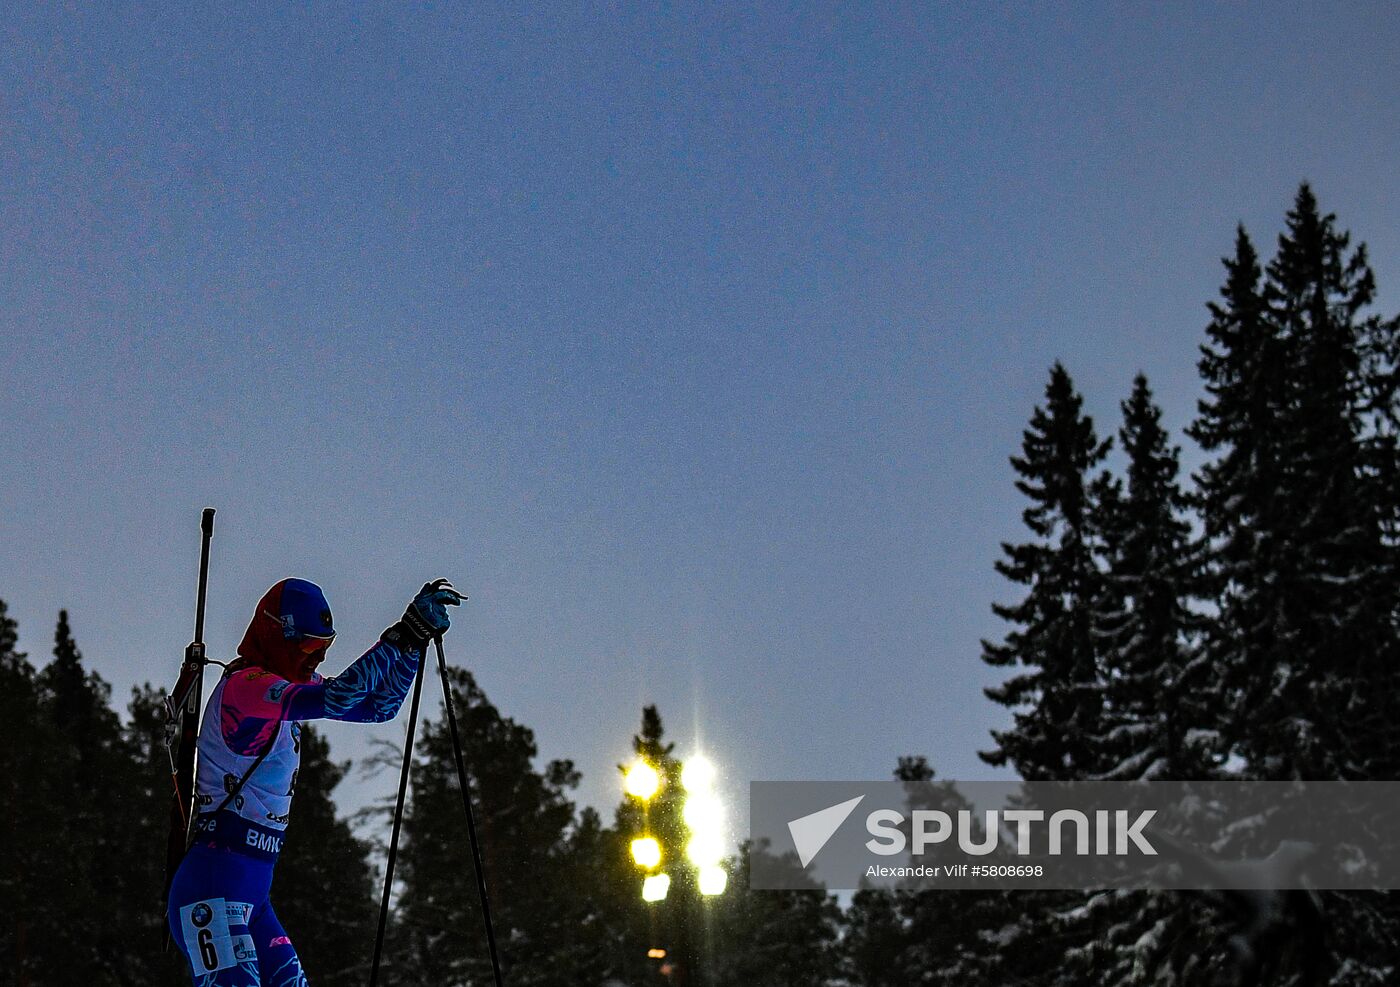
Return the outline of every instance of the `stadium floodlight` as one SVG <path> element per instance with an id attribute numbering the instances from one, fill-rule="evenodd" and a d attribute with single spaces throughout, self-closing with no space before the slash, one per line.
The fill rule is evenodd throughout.
<path id="1" fill-rule="evenodd" d="M 712 787 L 717 773 L 713 764 L 702 755 L 696 755 L 685 762 L 682 769 L 681 780 L 684 787 L 688 792 L 697 793 L 709 792 Z"/>
<path id="2" fill-rule="evenodd" d="M 719 799 L 712 794 L 692 794 L 687 799 L 682 811 L 683 820 L 692 831 L 699 832 L 721 831 L 724 826 L 724 809 Z"/>
<path id="3" fill-rule="evenodd" d="M 658 866 L 661 860 L 661 849 L 659 843 L 653 837 L 643 837 L 631 841 L 631 851 L 634 862 L 640 867 L 650 870 Z"/>
<path id="4" fill-rule="evenodd" d="M 670 884 L 670 879 L 669 875 L 662 873 L 645 877 L 642 888 L 642 899 L 647 902 L 659 902 L 666 898 Z"/>
<path id="5" fill-rule="evenodd" d="M 727 886 L 727 873 L 725 869 L 717 865 L 701 866 L 698 875 L 699 890 L 702 895 L 710 896 L 722 894 Z"/>
<path id="6" fill-rule="evenodd" d="M 687 846 L 686 854 L 691 863 L 698 867 L 716 866 L 723 859 L 725 847 L 721 834 L 717 832 L 708 832 L 693 835 Z"/>
<path id="7" fill-rule="evenodd" d="M 642 760 L 638 760 L 627 770 L 624 780 L 625 791 L 630 795 L 644 801 L 648 800 L 656 794 L 660 787 L 661 781 L 659 773 L 653 766 Z"/>

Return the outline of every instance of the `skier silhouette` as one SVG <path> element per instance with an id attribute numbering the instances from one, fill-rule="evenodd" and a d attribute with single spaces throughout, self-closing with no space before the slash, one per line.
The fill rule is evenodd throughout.
<path id="1" fill-rule="evenodd" d="M 401 616 L 370 649 L 336 677 L 325 680 L 316 672 L 336 634 L 330 608 L 320 587 L 303 579 L 285 579 L 270 588 L 258 603 L 235 660 L 210 695 L 199 735 L 194 839 L 173 879 L 166 911 L 173 937 L 189 960 L 196 987 L 305 987 L 307 982 L 298 955 L 268 900 L 273 871 L 288 823 L 299 761 L 301 722 L 321 718 L 376 723 L 394 718 L 413 682 L 428 641 L 449 629 L 446 606 L 459 605 L 463 597 L 444 578 L 424 585 Z"/>

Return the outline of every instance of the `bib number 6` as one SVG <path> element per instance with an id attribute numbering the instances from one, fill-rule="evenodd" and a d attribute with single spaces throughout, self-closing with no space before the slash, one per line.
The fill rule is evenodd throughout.
<path id="1" fill-rule="evenodd" d="M 214 945 L 212 932 L 207 928 L 199 930 L 197 941 L 201 960 L 206 970 L 210 972 L 219 968 L 219 959 Z"/>

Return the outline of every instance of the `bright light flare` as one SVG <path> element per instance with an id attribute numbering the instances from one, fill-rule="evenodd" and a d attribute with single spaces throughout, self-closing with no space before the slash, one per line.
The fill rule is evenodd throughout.
<path id="1" fill-rule="evenodd" d="M 625 790 L 628 794 L 645 801 L 653 797 L 659 789 L 661 781 L 660 776 L 655 768 L 644 761 L 639 760 L 627 771 L 624 780 Z"/>
<path id="2" fill-rule="evenodd" d="M 681 778 L 682 783 L 686 790 L 693 793 L 700 793 L 707 792 L 712 788 L 716 774 L 716 770 L 713 764 L 702 755 L 696 755 L 685 762 L 682 769 Z"/>
<path id="3" fill-rule="evenodd" d="M 703 895 L 711 896 L 722 894 L 727 886 L 727 873 L 725 869 L 716 865 L 700 867 L 698 878 L 699 891 Z"/>
<path id="4" fill-rule="evenodd" d="M 650 876 L 644 879 L 642 890 L 642 897 L 645 902 L 659 902 L 666 898 L 671 880 L 669 875 L 663 873 Z"/>
<path id="5" fill-rule="evenodd" d="M 725 850 L 723 838 L 719 832 L 697 833 L 688 843 L 686 852 L 689 860 L 696 866 L 702 868 L 716 865 L 723 859 Z"/>
<path id="6" fill-rule="evenodd" d="M 639 866 L 645 869 L 652 869 L 658 866 L 661 860 L 661 849 L 659 843 L 652 837 L 637 838 L 631 842 L 631 852 L 634 862 Z"/>
<path id="7" fill-rule="evenodd" d="M 708 794 L 689 795 L 682 810 L 683 820 L 692 831 L 699 832 L 720 831 L 724 826 L 724 806 L 716 796 Z"/>

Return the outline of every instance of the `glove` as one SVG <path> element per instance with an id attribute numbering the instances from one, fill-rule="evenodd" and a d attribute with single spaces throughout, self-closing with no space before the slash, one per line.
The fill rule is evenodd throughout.
<path id="1" fill-rule="evenodd" d="M 413 640 L 421 645 L 445 632 L 451 624 L 445 607 L 460 605 L 463 598 L 447 579 L 438 579 L 423 586 L 419 593 L 408 606 L 398 626 Z"/>

